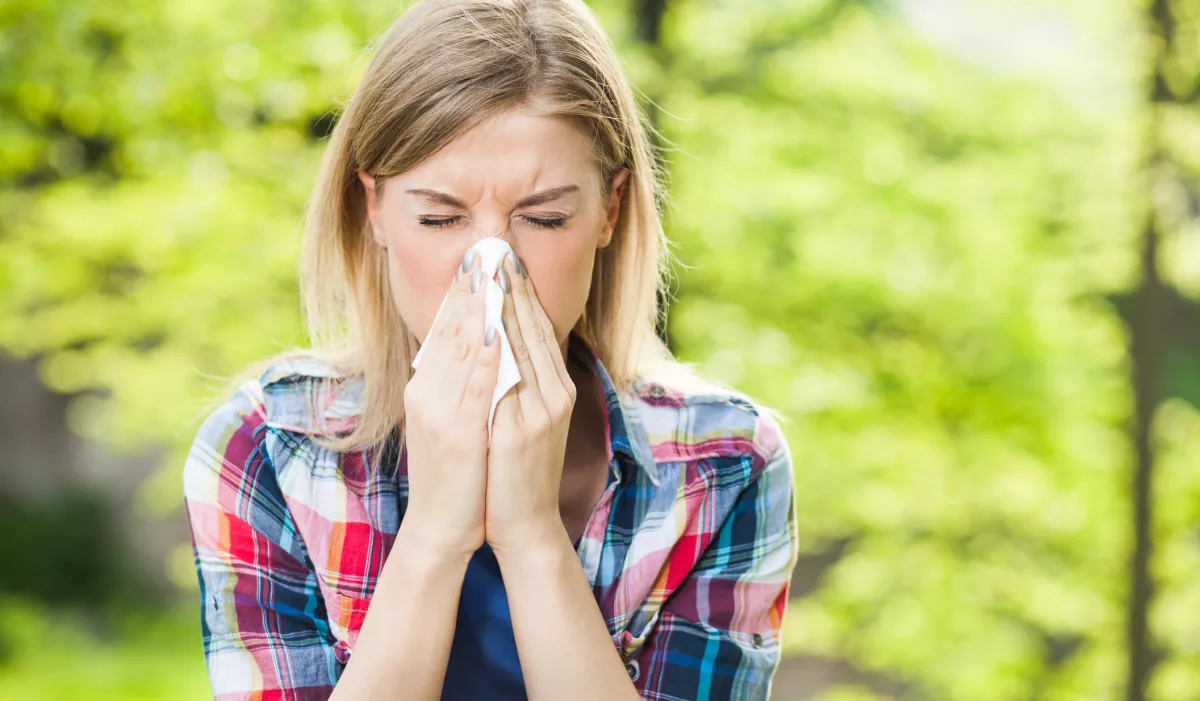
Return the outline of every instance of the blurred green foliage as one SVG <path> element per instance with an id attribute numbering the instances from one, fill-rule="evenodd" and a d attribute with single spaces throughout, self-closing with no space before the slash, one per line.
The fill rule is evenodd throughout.
<path id="1" fill-rule="evenodd" d="M 131 571 L 129 550 L 114 527 L 113 512 L 117 507 L 96 491 L 68 486 L 40 500 L 21 499 L 16 495 L 0 493 L 0 562 L 21 563 L 19 567 L 0 568 L 0 598 L 8 596 L 31 597 L 47 603 L 93 609 L 122 601 L 131 602 L 143 593 Z"/>
<path id="2" fill-rule="evenodd" d="M 127 701 L 197 701 L 211 699 L 200 640 L 197 636 L 197 608 L 191 605 L 163 612 L 127 614 L 117 626 L 104 631 L 91 630 L 87 622 L 74 621 L 32 604 L 9 601 L 0 603 L 0 677 L 0 701 L 75 701 L 79 699 L 99 699 Z"/>
<path id="3" fill-rule="evenodd" d="M 806 560 L 829 564 L 790 609 L 785 638 L 789 653 L 830 657 L 911 691 L 910 698 L 982 701 L 1117 699 L 1124 683 L 1132 400 L 1122 300 L 1136 287 L 1137 254 L 1148 189 L 1139 165 L 1147 132 L 1140 4 L 1118 0 L 927 3 L 820 0 L 669 3 L 657 46 L 635 40 L 635 1 L 593 2 L 672 149 L 667 153 L 673 203 L 666 220 L 681 260 L 668 332 L 679 355 L 788 414 Z M 299 219 L 326 134 L 363 65 L 363 50 L 398 10 L 386 2 L 43 3 L 10 0 L 0 8 L 0 348 L 17 356 L 41 354 L 45 384 L 61 392 L 85 391 L 70 416 L 75 431 L 122 445 L 165 442 L 177 452 L 144 492 L 151 507 L 177 509 L 180 458 L 218 376 L 302 339 L 295 283 Z M 1159 459 L 1152 632 L 1161 656 L 1150 690 L 1155 701 L 1183 701 L 1200 697 L 1200 420 L 1195 349 L 1179 346 L 1166 373 L 1168 395 L 1154 422 Z M 53 653 L 10 656 L 0 677 L 0 698 L 68 698 L 102 684 L 104 698 L 180 698 L 204 689 L 196 627 L 151 626 L 141 638 L 88 652 L 89 678 L 77 682 L 43 671 L 74 657 L 87 645 L 61 627 L 42 632 L 41 613 L 16 613 L 18 650 L 54 639 Z M 1164 191 L 1154 205 L 1184 213 L 1164 236 L 1163 270 L 1184 301 L 1200 296 L 1200 242 L 1185 192 Z M 1017 34 L 989 49 L 979 26 L 1027 16 L 1069 48 L 1042 61 Z M 1200 123 L 1187 111 L 1171 114 L 1163 132 L 1182 170 L 1200 168 Z M 867 683 L 829 692 L 826 701 L 889 698 Z M 151 649 L 174 687 L 132 673 Z"/>

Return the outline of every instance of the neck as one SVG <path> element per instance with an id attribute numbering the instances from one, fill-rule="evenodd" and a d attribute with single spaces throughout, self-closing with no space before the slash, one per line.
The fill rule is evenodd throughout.
<path id="1" fill-rule="evenodd" d="M 576 466 L 588 465 L 597 457 L 602 458 L 602 462 L 607 463 L 607 445 L 604 427 L 607 420 L 606 414 L 607 410 L 604 394 L 597 376 L 592 369 L 564 352 L 568 373 L 576 388 L 576 401 L 570 422 L 563 470 Z"/>

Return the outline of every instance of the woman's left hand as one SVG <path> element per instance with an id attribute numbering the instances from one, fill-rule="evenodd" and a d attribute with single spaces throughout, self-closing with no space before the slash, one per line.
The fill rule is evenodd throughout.
<path id="1" fill-rule="evenodd" d="M 505 289 L 503 314 L 505 327 L 520 373 L 520 382 L 503 397 L 496 408 L 488 459 L 485 516 L 485 538 L 497 554 L 524 546 L 541 544 L 566 535 L 559 510 L 559 494 L 569 425 L 576 398 L 576 389 L 568 374 L 552 325 L 537 298 L 531 281 L 513 254 L 505 256 L 498 274 L 501 288 Z"/>

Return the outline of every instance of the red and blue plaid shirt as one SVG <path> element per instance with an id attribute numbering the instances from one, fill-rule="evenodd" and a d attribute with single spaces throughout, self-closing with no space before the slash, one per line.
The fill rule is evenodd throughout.
<path id="1" fill-rule="evenodd" d="M 597 358 L 587 353 L 606 393 L 611 477 L 577 549 L 610 635 L 643 699 L 655 701 L 766 700 L 780 657 L 780 629 L 798 551 L 790 454 L 776 423 L 744 399 L 724 393 L 686 394 L 642 379 L 620 394 Z M 309 406 L 324 405 L 325 431 L 351 427 L 362 393 L 362 382 L 344 382 L 334 397 L 331 368 L 313 359 L 281 361 L 242 387 L 203 422 L 184 466 L 184 497 L 200 585 L 204 650 L 215 699 L 292 700 L 327 699 L 352 651 L 376 583 L 406 507 L 408 491 L 404 456 L 393 440 L 376 449 L 337 454 L 316 444 Z"/>

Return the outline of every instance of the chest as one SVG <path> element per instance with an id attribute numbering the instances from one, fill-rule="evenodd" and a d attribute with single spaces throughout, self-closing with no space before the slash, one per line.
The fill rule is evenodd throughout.
<path id="1" fill-rule="evenodd" d="M 691 469 L 687 463 L 658 464 L 661 480 L 657 486 L 628 473 L 623 480 L 608 482 L 607 464 L 565 472 L 559 507 L 569 534 L 578 541 L 577 554 L 614 643 L 623 654 L 634 655 L 654 628 L 660 608 L 678 579 L 659 576 L 667 572 L 687 572 L 698 560 L 706 545 L 704 519 L 689 517 L 684 511 L 706 514 L 709 510 L 697 495 L 709 490 L 693 482 L 708 471 Z M 367 470 L 370 457 L 361 453 L 339 454 L 324 450 L 306 454 L 281 450 L 276 459 L 281 489 L 312 564 L 320 600 L 339 659 L 347 659 L 365 618 L 373 592 L 408 505 L 408 482 L 401 455 L 396 470 Z M 686 553 L 672 544 L 686 543 Z"/>
<path id="2" fill-rule="evenodd" d="M 584 531 L 607 487 L 610 480 L 611 471 L 605 455 L 597 455 L 573 464 L 565 465 L 560 487 L 559 510 L 565 528 L 573 543 L 578 541 Z"/>

